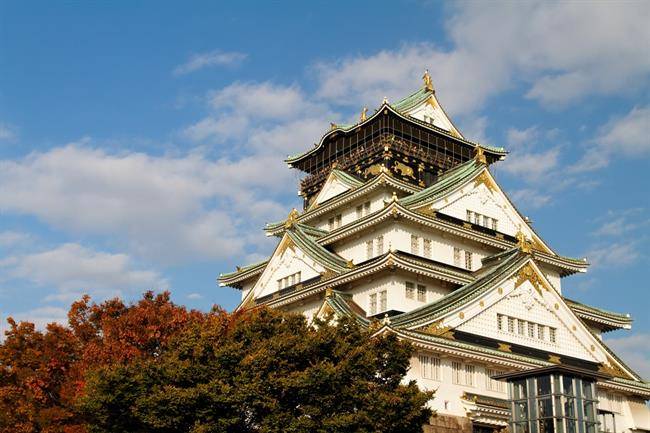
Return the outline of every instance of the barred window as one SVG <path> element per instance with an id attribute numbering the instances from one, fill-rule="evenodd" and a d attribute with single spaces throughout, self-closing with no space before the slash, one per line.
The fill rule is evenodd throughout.
<path id="1" fill-rule="evenodd" d="M 420 302 L 426 302 L 426 287 L 423 285 L 417 285 L 417 300 Z"/>
<path id="2" fill-rule="evenodd" d="M 335 226 L 335 218 L 333 217 L 328 219 L 328 226 L 330 231 L 334 230 Z"/>
<path id="3" fill-rule="evenodd" d="M 356 207 L 356 213 L 357 219 L 361 218 L 363 215 L 363 207 L 364 206 L 360 205 Z"/>
<path id="4" fill-rule="evenodd" d="M 494 218 L 492 220 L 492 229 L 496 231 L 498 230 L 498 220 Z"/>
<path id="5" fill-rule="evenodd" d="M 545 339 L 545 326 L 540 324 L 538 326 L 538 339 L 543 340 Z"/>
<path id="6" fill-rule="evenodd" d="M 461 249 L 457 247 L 454 247 L 454 265 L 460 267 L 461 265 Z"/>
<path id="7" fill-rule="evenodd" d="M 535 324 L 530 322 L 528 322 L 528 337 L 533 338 L 535 337 Z"/>
<path id="8" fill-rule="evenodd" d="M 384 290 L 380 292 L 380 310 L 382 311 L 386 311 L 387 309 L 387 292 L 388 291 Z"/>
<path id="9" fill-rule="evenodd" d="M 469 251 L 465 251 L 465 268 L 469 270 L 472 270 L 472 252 Z"/>
<path id="10" fill-rule="evenodd" d="M 518 334 L 521 335 L 525 335 L 525 328 L 526 322 L 522 320 L 519 319 L 517 322 L 518 322 Z"/>
<path id="11" fill-rule="evenodd" d="M 407 299 L 415 299 L 415 287 L 414 283 L 410 282 L 406 281 L 408 282 L 405 282 L 405 295 Z"/>
<path id="12" fill-rule="evenodd" d="M 377 313 L 377 295 L 378 294 L 374 293 L 370 295 L 369 300 L 369 307 L 370 315 L 373 315 Z"/>
<path id="13" fill-rule="evenodd" d="M 473 212 L 471 210 L 467 210 L 466 221 L 471 223 L 472 221 L 472 216 Z"/>
<path id="14" fill-rule="evenodd" d="M 370 213 L 371 203 L 370 201 L 366 202 L 365 202 L 363 206 L 364 208 L 364 215 L 368 215 Z"/>
<path id="15" fill-rule="evenodd" d="M 474 384 L 475 366 L 471 365 L 465 365 L 465 384 L 469 386 L 474 386 Z"/>
<path id="16" fill-rule="evenodd" d="M 368 240 L 367 242 L 366 240 L 366 255 L 367 259 L 369 259 L 373 257 L 373 242 L 372 240 Z"/>
<path id="17" fill-rule="evenodd" d="M 383 235 L 380 235 L 377 239 L 377 255 L 379 255 L 383 254 L 384 250 L 384 240 Z"/>
<path id="18" fill-rule="evenodd" d="M 339 214 L 335 216 L 336 221 L 335 226 L 337 228 L 341 227 L 342 223 L 342 216 L 343 215 Z"/>
<path id="19" fill-rule="evenodd" d="M 549 327 L 549 341 L 553 343 L 557 342 L 556 341 L 556 329 L 551 327 Z"/>
<path id="20" fill-rule="evenodd" d="M 462 365 L 461 363 L 456 361 L 452 361 L 452 382 L 455 384 L 462 384 Z"/>
<path id="21" fill-rule="evenodd" d="M 508 317 L 507 322 L 508 320 L 508 332 L 513 333 L 514 333 L 514 325 L 515 319 L 511 317 Z"/>
<path id="22" fill-rule="evenodd" d="M 432 249 L 431 248 L 431 243 L 432 243 L 430 239 L 423 239 L 423 255 L 428 258 L 431 258 Z"/>
<path id="23" fill-rule="evenodd" d="M 500 392 L 504 392 L 505 390 L 504 382 L 502 381 L 492 379 L 492 376 L 499 374 L 499 371 L 492 369 L 486 368 L 486 389 L 488 390 Z"/>
<path id="24" fill-rule="evenodd" d="M 419 359 L 421 370 L 421 376 L 426 379 L 441 380 L 440 368 L 441 364 L 440 359 L 436 357 L 423 355 L 419 355 Z"/>
<path id="25" fill-rule="evenodd" d="M 497 326 L 498 330 L 503 330 L 504 325 L 503 322 L 503 317 L 505 317 L 501 314 L 497 314 Z"/>
<path id="26" fill-rule="evenodd" d="M 419 254 L 419 240 L 418 236 L 415 235 L 411 235 L 411 253 L 414 254 Z"/>

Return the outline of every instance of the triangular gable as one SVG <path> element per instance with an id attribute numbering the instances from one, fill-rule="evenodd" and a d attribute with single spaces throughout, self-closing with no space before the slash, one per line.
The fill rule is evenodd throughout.
<path id="1" fill-rule="evenodd" d="M 433 326 L 437 329 L 448 329 L 461 331 L 503 341 L 503 350 L 508 352 L 510 344 L 517 344 L 588 361 L 600 363 L 631 378 L 635 377 L 634 373 L 615 360 L 602 343 L 575 314 L 545 276 L 533 259 L 529 258 L 511 271 L 491 283 L 489 289 L 448 311 L 444 315 L 433 318 L 430 322 L 420 321 L 417 328 L 425 330 Z M 528 337 L 528 323 L 535 325 L 534 337 Z M 540 341 L 537 325 L 543 325 L 545 338 Z M 508 328 L 508 317 L 515 319 L 513 333 Z M 555 342 L 550 341 L 550 327 L 555 328 Z M 523 335 L 519 334 L 519 319 L 524 323 Z M 498 330 L 497 315 L 502 317 L 502 329 Z"/>
<path id="2" fill-rule="evenodd" d="M 361 181 L 339 170 L 333 169 L 319 192 L 312 201 L 308 209 L 309 210 L 331 199 L 363 184 Z"/>
<path id="3" fill-rule="evenodd" d="M 462 220 L 468 220 L 468 211 L 472 212 L 471 217 L 473 223 L 478 213 L 480 220 L 479 224 L 492 228 L 492 220 L 497 219 L 497 230 L 514 237 L 521 232 L 527 239 L 531 239 L 534 247 L 542 251 L 552 254 L 555 254 L 542 240 L 531 227 L 496 182 L 486 165 L 483 170 L 470 177 L 450 190 L 423 203 L 423 206 L 414 205 L 415 209 L 433 211 L 449 215 Z M 482 222 L 485 216 L 489 218 L 487 223 Z"/>
<path id="4" fill-rule="evenodd" d="M 291 238 L 288 233 L 285 233 L 268 262 L 266 267 L 255 284 L 252 289 L 243 301 L 241 305 L 249 305 L 252 300 L 278 292 L 279 289 L 278 280 L 300 272 L 300 280 L 303 281 L 316 277 L 327 270 L 325 267 L 297 245 Z"/>
<path id="5" fill-rule="evenodd" d="M 431 92 L 427 97 L 423 99 L 420 103 L 406 111 L 406 114 L 425 122 L 430 123 L 458 137 L 463 138 L 463 136 L 453 123 L 444 110 L 437 99 L 435 93 Z"/>

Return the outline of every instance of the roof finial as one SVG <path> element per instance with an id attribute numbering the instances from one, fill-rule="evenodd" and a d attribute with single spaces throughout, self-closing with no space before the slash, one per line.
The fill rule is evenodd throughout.
<path id="1" fill-rule="evenodd" d="M 531 242 L 525 235 L 522 231 L 518 231 L 516 235 L 517 241 L 518 239 L 517 247 L 524 253 L 530 254 L 532 250 L 532 244 Z"/>
<path id="2" fill-rule="evenodd" d="M 425 69 L 425 70 L 424 74 L 422 78 L 424 82 L 424 86 L 425 90 L 432 91 L 434 91 L 432 81 L 428 69 Z"/>
<path id="3" fill-rule="evenodd" d="M 297 221 L 299 214 L 298 212 L 294 207 L 289 214 L 285 222 L 285 228 L 291 228 Z"/>
<path id="4" fill-rule="evenodd" d="M 486 156 L 485 155 L 482 146 L 478 145 L 475 148 L 475 160 L 480 163 L 485 164 L 487 164 Z"/>
<path id="5" fill-rule="evenodd" d="M 367 114 L 368 108 L 364 106 L 361 112 L 360 118 L 360 122 L 363 122 L 367 120 Z"/>
<path id="6" fill-rule="evenodd" d="M 338 127 L 336 123 L 332 122 L 330 122 L 330 129 L 333 130 L 337 128 Z"/>
<path id="7" fill-rule="evenodd" d="M 382 102 L 382 104 L 388 104 L 389 102 L 387 97 L 385 95 Z"/>

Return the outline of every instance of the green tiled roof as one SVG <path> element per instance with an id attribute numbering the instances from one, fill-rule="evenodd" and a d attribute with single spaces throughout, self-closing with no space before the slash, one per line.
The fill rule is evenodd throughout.
<path id="1" fill-rule="evenodd" d="M 307 254 L 325 267 L 332 270 L 341 272 L 347 270 L 347 261 L 341 257 L 331 252 L 319 244 L 298 225 L 294 225 L 294 226 L 286 230 L 286 233 L 297 246 Z"/>
<path id="2" fill-rule="evenodd" d="M 439 177 L 435 183 L 428 187 L 414 194 L 408 196 L 401 199 L 400 203 L 405 206 L 410 206 L 415 204 L 434 200 L 448 192 L 448 191 L 471 177 L 479 174 L 486 166 L 472 159 L 449 170 Z"/>
<path id="3" fill-rule="evenodd" d="M 563 298 L 571 308 L 575 310 L 581 310 L 593 314 L 597 316 L 602 316 L 606 318 L 627 323 L 631 323 L 632 321 L 631 317 L 627 314 L 613 312 L 602 309 L 588 305 L 567 298 Z"/>

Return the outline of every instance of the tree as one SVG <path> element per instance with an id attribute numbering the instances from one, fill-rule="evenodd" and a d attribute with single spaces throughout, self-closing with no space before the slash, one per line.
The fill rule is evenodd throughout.
<path id="1" fill-rule="evenodd" d="M 192 322 L 169 341 L 167 349 L 159 354 L 125 363 L 108 364 L 88 373 L 84 397 L 79 401 L 91 432 L 234 432 L 238 433 L 257 432 L 419 432 L 432 413 L 425 405 L 432 395 L 420 391 L 414 382 L 402 383 L 412 351 L 411 346 L 391 336 L 372 338 L 352 320 L 344 318 L 335 324 L 319 320 L 311 327 L 302 316 L 261 309 L 250 312 L 230 314 L 217 310 L 205 316 L 205 320 Z"/>

